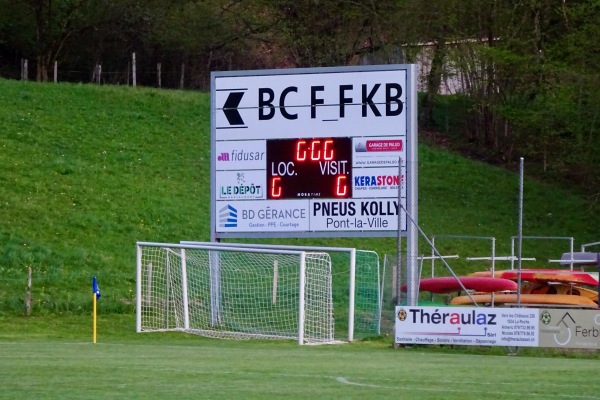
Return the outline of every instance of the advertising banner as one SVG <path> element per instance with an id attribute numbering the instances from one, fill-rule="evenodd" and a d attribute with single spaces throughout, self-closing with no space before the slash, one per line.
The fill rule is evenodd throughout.
<path id="1" fill-rule="evenodd" d="M 396 308 L 395 343 L 400 344 L 437 344 L 537 347 L 539 342 L 538 330 L 539 310 L 535 309 L 489 308 L 459 307 L 416 307 L 400 306 Z"/>
<path id="2" fill-rule="evenodd" d="M 521 308 L 427 307 L 400 307 L 396 307 L 395 344 L 431 344 L 478 345 L 524 347 L 571 348 L 584 349 L 600 349 L 600 309 L 577 309 L 569 308 L 555 309 Z"/>
<path id="3" fill-rule="evenodd" d="M 540 309 L 540 322 L 539 347 L 567 348 L 594 349 L 600 349 L 600 310 L 562 309 Z"/>

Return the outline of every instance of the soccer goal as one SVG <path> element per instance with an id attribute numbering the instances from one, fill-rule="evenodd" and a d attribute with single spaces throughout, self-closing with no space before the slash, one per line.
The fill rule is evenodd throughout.
<path id="1" fill-rule="evenodd" d="M 216 338 L 234 338 L 295 339 L 301 344 L 334 343 L 334 331 L 332 293 L 331 258 L 327 253 L 273 249 L 262 249 L 243 247 L 228 247 L 216 245 L 196 245 L 137 242 L 137 332 L 180 331 Z"/>
<path id="2" fill-rule="evenodd" d="M 284 245 L 247 243 L 207 242 L 182 241 L 181 244 L 216 245 L 228 247 L 235 247 L 318 252 L 323 252 L 330 255 L 332 262 L 332 285 L 333 309 L 336 340 L 344 340 L 351 341 L 376 336 L 381 333 L 381 310 L 382 306 L 381 285 L 382 279 L 378 254 L 372 251 L 341 247 Z"/>

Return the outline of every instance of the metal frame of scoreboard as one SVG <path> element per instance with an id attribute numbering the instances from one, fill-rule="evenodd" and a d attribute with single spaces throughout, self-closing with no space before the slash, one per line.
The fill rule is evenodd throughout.
<path id="1" fill-rule="evenodd" d="M 211 73 L 211 241 L 224 238 L 305 237 L 384 237 L 401 235 L 409 237 L 409 247 L 416 247 L 417 196 L 417 112 L 416 69 L 414 65 L 383 65 L 373 66 L 218 72 Z M 405 210 L 409 212 L 413 223 L 408 224 Z"/>

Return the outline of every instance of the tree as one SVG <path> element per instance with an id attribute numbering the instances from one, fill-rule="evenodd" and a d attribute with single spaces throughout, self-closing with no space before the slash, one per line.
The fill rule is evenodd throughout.
<path id="1" fill-rule="evenodd" d="M 36 60 L 36 79 L 39 81 L 48 81 L 48 72 L 55 61 L 64 53 L 67 40 L 73 35 L 89 27 L 82 12 L 84 6 L 90 5 L 91 1 L 85 0 L 62 0 L 57 1 L 47 0 L 22 0 L 23 6 L 27 8 L 30 12 L 30 17 L 35 29 L 35 35 L 34 44 Z"/>
<path id="2" fill-rule="evenodd" d="M 350 0 L 329 1 L 309 0 L 281 0 L 273 2 L 264 1 L 265 12 L 272 21 L 273 26 L 267 38 L 272 49 L 276 52 L 278 65 L 301 67 L 314 67 L 358 64 L 367 56 L 383 50 L 394 38 L 393 32 L 389 32 L 391 19 L 398 7 L 394 1 Z"/>

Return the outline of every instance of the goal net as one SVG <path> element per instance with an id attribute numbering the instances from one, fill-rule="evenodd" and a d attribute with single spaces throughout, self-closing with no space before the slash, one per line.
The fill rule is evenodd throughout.
<path id="1" fill-rule="evenodd" d="M 381 289 L 382 275 L 380 271 L 379 255 L 375 252 L 353 248 L 318 246 L 243 243 L 183 241 L 180 243 L 190 245 L 216 245 L 227 247 L 235 247 L 320 252 L 328 253 L 331 258 L 333 311 L 335 318 L 335 339 L 340 341 L 362 339 L 379 335 L 381 330 L 381 312 L 382 302 Z"/>
<path id="2" fill-rule="evenodd" d="M 240 248 L 220 246 L 216 243 L 211 245 L 193 245 L 146 243 L 137 243 L 137 332 L 168 331 L 181 331 L 215 338 L 237 338 L 294 339 L 303 344 L 330 343 L 334 341 L 334 328 L 331 279 L 331 258 L 327 253 L 269 249 Z"/>

